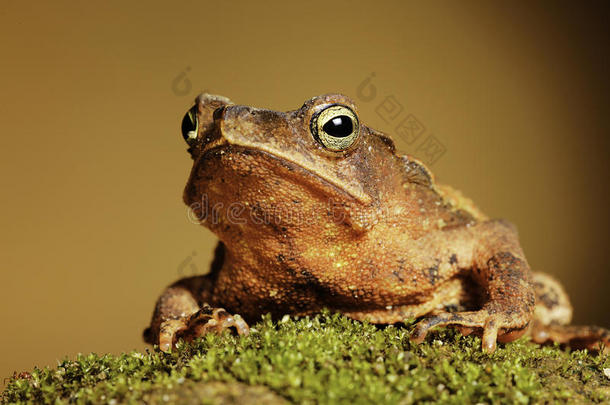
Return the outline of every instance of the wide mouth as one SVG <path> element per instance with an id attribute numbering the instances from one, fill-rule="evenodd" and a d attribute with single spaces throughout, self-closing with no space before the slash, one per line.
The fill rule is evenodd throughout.
<path id="1" fill-rule="evenodd" d="M 191 139 L 194 130 L 198 135 L 190 145 L 189 151 L 195 162 L 196 170 L 206 172 L 206 176 L 214 176 L 213 169 L 222 171 L 235 163 L 243 155 L 257 155 L 276 176 L 289 177 L 296 187 L 301 187 L 306 183 L 307 187 L 321 191 L 326 195 L 365 205 L 372 203 L 372 197 L 359 181 L 358 171 L 339 161 L 353 155 L 353 151 L 340 154 L 328 151 L 319 144 L 310 133 L 310 118 L 307 114 L 302 116 L 293 112 L 285 113 L 233 104 L 228 99 L 209 95 L 202 95 L 197 99 L 197 104 L 188 111 L 183 118 L 185 139 Z M 234 156 L 235 162 L 226 161 L 219 164 L 206 164 L 211 160 L 223 155 Z M 249 161 L 253 165 L 259 164 L 254 160 Z"/>
<path id="2" fill-rule="evenodd" d="M 368 201 L 364 201 L 362 197 L 352 194 L 336 181 L 304 166 L 295 160 L 255 146 L 246 146 L 230 144 L 222 137 L 219 140 L 209 143 L 205 146 L 199 159 L 199 167 L 212 160 L 226 158 L 236 159 L 240 156 L 253 156 L 262 161 L 266 162 L 268 167 L 278 176 L 284 179 L 290 179 L 297 187 L 306 187 L 325 195 L 334 195 L 341 199 L 354 200 L 364 204 L 368 204 Z"/>

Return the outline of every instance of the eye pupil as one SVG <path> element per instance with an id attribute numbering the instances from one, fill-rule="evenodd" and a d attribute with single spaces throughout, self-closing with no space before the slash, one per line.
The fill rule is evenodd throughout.
<path id="1" fill-rule="evenodd" d="M 353 131 L 353 126 L 352 119 L 345 115 L 341 115 L 335 117 L 331 119 L 323 125 L 323 130 L 328 134 L 335 137 L 346 137 L 350 135 Z"/>
<path id="2" fill-rule="evenodd" d="M 335 152 L 347 151 L 359 139 L 360 129 L 359 121 L 353 110 L 346 106 L 338 104 L 334 104 L 326 107 L 317 113 L 313 115 L 310 121 L 310 131 L 313 136 L 325 149 Z"/>

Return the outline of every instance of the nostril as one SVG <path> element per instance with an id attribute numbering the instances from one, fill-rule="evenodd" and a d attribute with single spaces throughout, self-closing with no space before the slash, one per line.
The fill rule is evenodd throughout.
<path id="1" fill-rule="evenodd" d="M 225 106 L 222 106 L 215 109 L 212 116 L 214 120 L 217 120 L 221 118 L 225 108 Z"/>

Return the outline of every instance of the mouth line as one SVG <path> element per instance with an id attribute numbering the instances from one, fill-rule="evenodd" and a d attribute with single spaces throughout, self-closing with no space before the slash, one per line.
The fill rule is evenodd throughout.
<path id="1" fill-rule="evenodd" d="M 345 189 L 342 185 L 307 168 L 290 158 L 284 155 L 279 155 L 265 149 L 259 147 L 230 144 L 226 141 L 213 145 L 208 145 L 201 155 L 201 159 L 205 160 L 209 159 L 211 155 L 217 152 L 228 151 L 239 154 L 254 153 L 261 155 L 271 160 L 278 162 L 278 166 L 299 172 L 316 180 L 309 182 L 317 188 L 321 188 L 325 186 L 344 196 L 354 200 L 364 205 L 370 204 L 370 197 L 356 195 Z"/>

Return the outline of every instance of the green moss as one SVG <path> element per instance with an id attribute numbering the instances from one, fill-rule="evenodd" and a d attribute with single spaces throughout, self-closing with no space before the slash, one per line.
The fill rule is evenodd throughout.
<path id="1" fill-rule="evenodd" d="M 610 368 L 610 357 L 594 356 L 585 351 L 565 352 L 556 347 L 540 347 L 523 340 L 501 346 L 491 356 L 481 352 L 479 337 L 463 337 L 450 328 L 432 333 L 423 345 L 410 344 L 408 338 L 412 325 L 381 327 L 353 321 L 339 315 L 325 313 L 312 318 L 285 319 L 275 324 L 266 316 L 249 337 L 243 338 L 226 333 L 221 336 L 209 335 L 192 344 L 182 344 L 170 355 L 158 351 L 132 352 L 118 356 L 89 354 L 62 361 L 56 368 L 34 369 L 30 377 L 12 378 L 2 395 L 2 403 L 21 402 L 103 402 L 118 403 L 144 400 L 151 403 L 282 403 L 287 400 L 303 403 L 411 403 L 419 401 L 439 401 L 445 403 L 531 403 L 565 401 L 584 402 L 610 402 L 610 378 L 604 375 L 604 369 Z"/>

